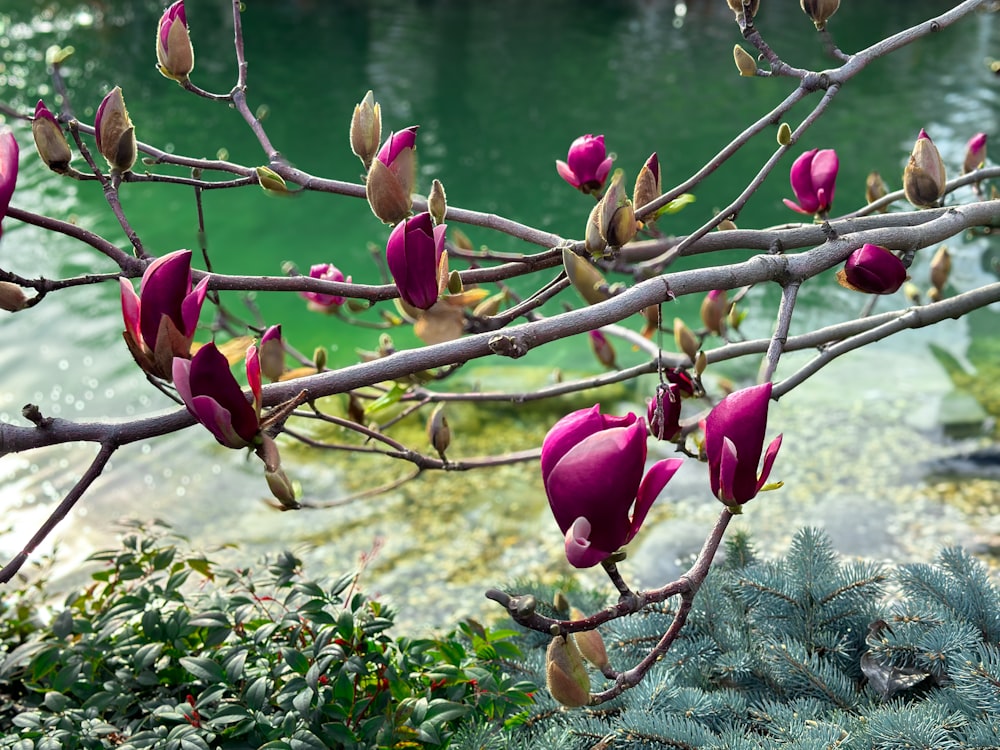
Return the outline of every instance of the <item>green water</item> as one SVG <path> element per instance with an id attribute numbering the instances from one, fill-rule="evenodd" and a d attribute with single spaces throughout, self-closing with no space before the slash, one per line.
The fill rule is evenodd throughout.
<path id="1" fill-rule="evenodd" d="M 687 178 L 751 121 L 785 98 L 788 81 L 740 79 L 733 68 L 732 47 L 740 39 L 726 3 L 691 1 L 681 16 L 674 2 L 326 2 L 249 2 L 243 17 L 249 67 L 249 101 L 263 113 L 271 140 L 293 164 L 320 176 L 357 182 L 361 166 L 348 147 L 347 129 L 353 107 L 370 87 L 381 104 L 384 132 L 419 123 L 420 189 L 439 177 L 453 206 L 497 213 L 567 237 L 580 237 L 592 202 L 563 183 L 553 165 L 581 133 L 602 133 L 630 181 L 651 151 L 659 152 L 665 186 Z M 481 560 L 487 570 L 532 573 L 563 569 L 534 468 L 487 471 L 479 478 L 437 475 L 384 498 L 320 513 L 272 515 L 256 500 L 266 494 L 256 467 L 190 430 L 183 435 L 124 449 L 69 523 L 62 543 L 77 555 L 106 535 L 110 519 L 130 513 L 165 515 L 186 532 L 214 542 L 239 541 L 257 550 L 304 540 L 319 545 L 324 563 L 350 567 L 378 534 L 386 540 L 375 567 L 387 592 L 408 601 L 407 590 L 467 590 L 470 610 L 481 584 L 469 559 Z M 8 0 L 0 12 L 0 98 L 25 112 L 40 92 L 55 107 L 43 52 L 52 43 L 76 48 L 65 69 L 75 113 L 87 123 L 108 88 L 121 84 L 139 139 L 181 154 L 260 164 L 265 159 L 238 114 L 223 105 L 195 98 L 157 74 L 152 41 L 161 4 L 141 2 L 78 3 Z M 801 149 L 836 147 L 842 161 L 834 214 L 863 202 L 864 178 L 875 168 L 895 187 L 917 132 L 926 127 L 949 165 L 960 164 L 965 142 L 977 130 L 997 134 L 999 84 L 983 62 L 1000 48 L 1000 24 L 996 13 L 980 15 L 874 65 L 843 88 L 830 112 L 808 132 Z M 0 419 L 18 422 L 22 403 L 37 402 L 46 414 L 83 419 L 122 417 L 169 408 L 139 375 L 122 343 L 117 286 L 52 295 L 43 305 L 0 322 Z M 381 282 L 367 245 L 383 246 L 388 233 L 362 201 L 315 194 L 276 200 L 253 188 L 205 193 L 207 242 L 215 271 L 280 275 L 281 263 L 333 262 L 358 282 Z M 0 460 L 2 518 L 17 531 L 0 540 L 10 550 L 67 489 L 70 469 L 91 456 L 90 448 L 68 447 Z M 125 246 L 96 184 L 64 181 L 39 167 L 24 124 L 15 124 L 24 155 L 14 205 L 73 220 Z M 129 184 L 122 187 L 123 206 L 143 241 L 155 254 L 198 245 L 195 205 L 187 188 Z M 352 364 L 357 347 L 374 348 L 377 333 L 308 312 L 296 294 L 272 294 L 253 300 L 266 322 L 282 322 L 286 336 L 303 352 L 324 345 L 333 364 Z M 54 277 L 115 269 L 88 248 L 6 220 L 0 263 L 13 272 Z M 228 91 L 235 79 L 230 10 L 226 0 L 188 0 L 187 11 L 196 50 L 195 83 L 211 91 Z M 954 4 L 947 2 L 872 3 L 846 0 L 831 26 L 842 49 L 854 51 Z M 927 352 L 934 342 L 964 362 L 970 334 L 964 321 L 887 341 L 879 349 L 903 379 L 925 371 L 928 398 L 940 398 L 950 386 Z M 775 146 L 766 133 L 703 183 L 692 206 L 660 226 L 679 235 L 699 226 L 738 193 Z M 387 482 L 403 470 L 387 461 L 369 465 L 336 453 L 313 461 L 289 449 L 286 463 L 314 501 L 332 500 L 374 476 Z M 757 23 L 777 52 L 797 66 L 830 66 L 797 2 L 765 2 Z M 528 446 L 508 437 L 526 425 L 536 440 L 553 417 L 487 413 L 456 415 L 455 430 L 466 432 L 468 453 Z M 802 289 L 797 323 L 803 330 L 854 315 L 859 300 L 828 280 Z M 884 377 L 874 384 L 864 368 L 817 383 L 836 390 L 845 410 L 873 396 L 898 405 L 890 424 L 912 409 Z M 790 193 L 784 167 L 766 181 L 739 218 L 740 226 L 759 227 L 798 219 L 780 204 Z M 593 371 L 596 366 L 582 338 L 530 354 L 523 365 L 544 381 L 554 365 Z M 995 278 L 980 261 L 990 243 L 981 238 L 954 241 L 953 287 L 962 291 Z M 748 336 L 768 335 L 778 291 L 764 289 L 749 297 Z M 475 244 L 510 252 L 535 250 L 478 227 L 463 227 Z M 809 396 L 785 399 L 800 426 L 815 424 Z M 691 466 L 687 493 L 707 505 L 699 467 Z M 694 320 L 699 300 L 683 300 L 671 311 Z M 913 427 L 933 450 L 936 420 Z M 786 448 L 777 468 L 794 477 L 794 448 Z M 812 488 L 841 482 L 808 468 Z M 862 414 L 843 429 L 873 430 Z M 911 272 L 918 281 L 929 259 L 919 257 Z M 640 392 L 615 395 L 634 409 Z M 423 613 L 428 622 L 447 620 L 447 612 Z M 790 119 L 793 125 L 809 111 L 801 104 Z M 918 481 L 919 468 L 898 481 Z"/>

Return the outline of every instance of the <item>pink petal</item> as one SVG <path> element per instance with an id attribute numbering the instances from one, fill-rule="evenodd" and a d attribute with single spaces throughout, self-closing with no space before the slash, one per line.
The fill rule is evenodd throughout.
<path id="1" fill-rule="evenodd" d="M 652 505 L 670 480 L 683 463 L 683 459 L 676 458 L 658 461 L 648 471 L 640 484 L 633 512 L 631 524 L 631 530 L 626 542 L 630 541 L 638 531 Z"/>
<path id="2" fill-rule="evenodd" d="M 719 485 L 716 491 L 718 498 L 727 504 L 735 502 L 735 486 L 738 463 L 738 456 L 736 447 L 729 438 L 724 437 L 719 472 Z"/>
<path id="3" fill-rule="evenodd" d="M 556 160 L 556 169 L 560 176 L 574 188 L 579 188 L 581 184 L 575 173 L 571 169 L 568 164 L 560 160 Z"/>
<path id="4" fill-rule="evenodd" d="M 757 492 L 761 489 L 767 481 L 782 441 L 782 435 L 779 435 L 770 443 L 765 453 L 761 474 L 757 484 Z"/>
<path id="5" fill-rule="evenodd" d="M 591 545 L 589 538 L 592 530 L 590 522 L 584 516 L 575 520 L 566 533 L 564 543 L 566 556 L 571 565 L 578 568 L 592 567 L 608 557 L 611 551 L 598 550 Z"/>
<path id="6" fill-rule="evenodd" d="M 141 346 L 142 341 L 139 329 L 140 313 L 140 299 L 129 280 L 124 278 L 120 278 L 122 312 L 126 331 L 135 343 Z"/>

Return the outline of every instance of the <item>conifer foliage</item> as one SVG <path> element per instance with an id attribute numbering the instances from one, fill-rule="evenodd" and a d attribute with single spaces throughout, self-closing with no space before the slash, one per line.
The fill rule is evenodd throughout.
<path id="1" fill-rule="evenodd" d="M 457 735 L 452 747 L 500 748 L 513 747 L 736 750 L 791 748 L 798 750 L 983 749 L 1000 747 L 1000 595 L 985 566 L 961 549 L 945 549 L 934 564 L 910 564 L 890 570 L 877 563 L 839 560 L 827 536 L 813 528 L 798 532 L 786 557 L 773 562 L 758 558 L 746 537 L 738 534 L 728 543 L 726 561 L 714 569 L 697 596 L 689 622 L 664 659 L 638 686 L 596 709 L 561 709 L 541 690 L 530 718 L 516 731 L 501 735 L 470 722 Z M 631 662 L 659 638 L 673 614 L 671 599 L 658 610 L 617 620 L 603 633 L 612 664 Z M 536 671 L 541 667 L 541 649 L 529 649 Z M 539 601 L 553 593 L 536 589 Z M 596 688 L 600 674 L 591 675 Z"/>

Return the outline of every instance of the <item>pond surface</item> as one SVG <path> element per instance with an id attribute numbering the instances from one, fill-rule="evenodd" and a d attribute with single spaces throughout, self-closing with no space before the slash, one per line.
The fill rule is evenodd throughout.
<path id="1" fill-rule="evenodd" d="M 270 138 L 293 163 L 322 176 L 357 182 L 361 167 L 348 148 L 347 128 L 354 105 L 370 87 L 382 105 L 384 132 L 419 123 L 420 184 L 441 178 L 452 205 L 493 212 L 566 236 L 580 237 L 591 204 L 559 179 L 553 165 L 581 133 L 602 133 L 630 180 L 651 151 L 658 151 L 666 185 L 686 178 L 790 89 L 786 81 L 740 79 L 733 70 L 732 47 L 740 39 L 725 3 L 623 2 L 299 2 L 249 2 L 243 19 L 250 67 L 250 102 L 263 113 Z M 267 508 L 258 466 L 193 430 L 123 450 L 58 533 L 69 565 L 112 538 L 117 518 L 158 516 L 205 544 L 238 543 L 247 554 L 309 544 L 309 558 L 334 573 L 357 565 L 361 554 L 377 549 L 365 575 L 368 588 L 404 605 L 407 623 L 440 625 L 482 608 L 482 589 L 512 576 L 569 574 L 533 463 L 474 473 L 428 475 L 383 496 L 319 511 L 277 514 Z M 997 314 L 987 309 L 970 318 L 902 335 L 836 362 L 773 408 L 771 429 L 787 436 L 774 472 L 787 486 L 754 502 L 745 519 L 765 548 L 780 548 L 801 524 L 825 525 L 846 554 L 913 559 L 932 556 L 941 543 L 963 543 L 988 552 L 996 541 L 997 477 L 952 459 L 989 446 L 990 424 L 968 393 L 987 401 L 983 388 L 958 391 L 930 347 L 946 351 L 976 384 L 996 372 Z M 256 164 L 264 159 L 236 112 L 188 94 L 155 72 L 152 40 L 161 5 L 143 2 L 87 3 L 8 0 L 0 12 L 0 98 L 26 112 L 40 93 L 55 106 L 43 56 L 52 43 L 76 48 L 65 69 L 75 113 L 88 123 L 107 89 L 121 84 L 139 139 L 179 153 Z M 895 187 L 917 132 L 926 127 L 949 165 L 960 164 L 966 140 L 976 131 L 998 134 L 998 84 L 985 62 L 1000 48 L 1000 15 L 981 14 L 876 64 L 849 84 L 803 142 L 803 149 L 836 147 L 842 161 L 835 208 L 846 211 L 862 202 L 865 176 L 876 169 Z M 20 406 L 36 402 L 47 415 L 90 421 L 162 412 L 172 407 L 138 372 L 123 345 L 117 284 L 53 295 L 36 308 L 0 321 L 0 418 L 21 424 Z M 383 246 L 387 233 L 362 201 L 318 195 L 273 200 L 254 188 L 205 194 L 207 242 L 216 271 L 279 275 L 283 263 L 333 262 L 359 282 L 379 282 L 367 245 Z M 0 513 L 9 532 L 0 538 L 0 551 L 10 555 L 60 498 L 94 449 L 74 446 L 0 458 Z M 699 544 L 717 510 L 701 466 L 689 461 L 655 509 L 633 555 L 638 576 L 654 585 Z M 23 153 L 15 205 L 77 222 L 125 246 L 96 184 L 65 181 L 41 168 L 24 125 L 14 123 Z M 531 447 L 573 402 L 530 408 L 459 409 L 450 415 L 459 456 Z M 283 323 L 285 335 L 302 352 L 325 346 L 333 366 L 354 363 L 357 348 L 375 349 L 378 333 L 308 312 L 298 296 L 273 294 L 252 300 L 265 321 Z M 189 192 L 130 184 L 121 189 L 125 209 L 144 242 L 157 254 L 198 244 L 195 208 Z M 87 247 L 6 220 L 0 265 L 19 274 L 53 277 L 115 270 Z M 373 482 L 391 482 L 407 467 L 340 454 L 313 456 L 285 447 L 284 462 L 312 503 L 333 503 Z M 196 84 L 227 92 L 235 77 L 229 4 L 223 0 L 187 1 L 197 57 Z M 851 52 L 953 5 L 926 0 L 914 3 L 844 3 L 831 25 L 841 48 Z M 460 383 L 526 389 L 553 379 L 553 370 L 597 371 L 584 337 L 533 352 L 518 368 L 465 367 Z M 732 199 L 775 146 L 768 133 L 704 183 L 693 206 L 660 224 L 668 233 L 687 233 Z M 779 54 L 800 67 L 829 67 L 807 18 L 792 3 L 765 3 L 757 24 Z M 859 298 L 827 280 L 803 288 L 793 333 L 851 317 L 860 309 Z M 995 240 L 969 236 L 953 241 L 955 292 L 995 279 Z M 790 195 L 784 167 L 755 195 L 739 219 L 741 227 L 762 227 L 796 219 L 780 202 Z M 747 337 L 769 335 L 778 289 L 759 289 L 748 297 Z M 639 409 L 653 384 L 645 381 L 602 397 L 607 411 Z M 525 249 L 508 237 L 464 226 L 474 244 L 514 252 Z M 719 366 L 718 376 L 752 378 L 757 361 Z M 963 434 L 945 433 L 959 407 L 971 409 Z M 910 273 L 925 288 L 929 253 L 920 253 Z M 699 300 L 683 300 L 671 311 L 695 322 Z M 879 302 L 879 310 L 906 304 L 900 295 Z M 791 356 L 778 377 L 802 361 Z"/>

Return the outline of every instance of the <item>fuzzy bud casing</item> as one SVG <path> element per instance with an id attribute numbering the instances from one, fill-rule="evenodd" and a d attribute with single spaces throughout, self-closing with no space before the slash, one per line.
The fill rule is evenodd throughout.
<path id="1" fill-rule="evenodd" d="M 164 76 L 179 82 L 185 82 L 194 68 L 194 54 L 186 19 L 184 0 L 177 0 L 164 11 L 160 19 L 157 32 L 156 51 L 159 72 Z"/>
<path id="2" fill-rule="evenodd" d="M 757 64 L 753 57 L 740 45 L 736 44 L 733 50 L 734 60 L 739 72 L 742 77 L 754 77 L 757 72 Z"/>
<path id="3" fill-rule="evenodd" d="M 136 161 L 137 149 L 134 127 L 125 107 L 121 88 L 117 86 L 107 94 L 100 104 L 95 117 L 95 137 L 98 150 L 104 157 L 112 169 L 122 172 L 128 172 Z"/>
<path id="4" fill-rule="evenodd" d="M 936 207 L 944 194 L 947 180 L 944 163 L 937 149 L 925 131 L 921 129 L 903 174 L 903 187 L 905 198 L 917 207 Z"/>
<path id="5" fill-rule="evenodd" d="M 22 289 L 19 285 L 10 282 L 0 281 L 0 309 L 10 312 L 16 312 L 23 309 L 27 303 L 27 299 Z"/>
<path id="6" fill-rule="evenodd" d="M 611 183 L 601 201 L 600 228 L 602 235 L 610 247 L 620 247 L 630 241 L 636 236 L 637 228 L 633 204 L 626 195 L 623 183 L 624 175 L 623 170 L 615 170 Z"/>
<path id="7" fill-rule="evenodd" d="M 827 20 L 834 15 L 839 8 L 840 0 L 800 0 L 800 5 L 802 9 L 812 20 L 817 30 L 823 30 L 826 26 Z"/>
<path id="8" fill-rule="evenodd" d="M 355 106 L 350 127 L 350 142 L 353 153 L 360 158 L 366 170 L 370 168 L 372 161 L 378 152 L 381 141 L 381 126 L 380 105 L 374 101 L 373 93 L 370 89 L 360 103 Z"/>
<path id="9" fill-rule="evenodd" d="M 546 684 L 553 698 L 561 704 L 568 707 L 580 707 L 590 704 L 590 681 L 580 653 L 575 642 L 562 636 L 554 636 L 546 651 Z"/>
<path id="10" fill-rule="evenodd" d="M 952 264 L 950 253 L 947 246 L 943 245 L 938 248 L 933 257 L 930 264 L 930 279 L 934 288 L 940 292 L 942 292 L 949 278 Z"/>
<path id="11" fill-rule="evenodd" d="M 63 173 L 67 171 L 72 157 L 70 147 L 61 128 L 52 112 L 46 107 L 43 101 L 39 100 L 36 106 L 34 118 L 31 126 L 33 138 L 39 155 L 48 168 L 58 173 Z"/>

